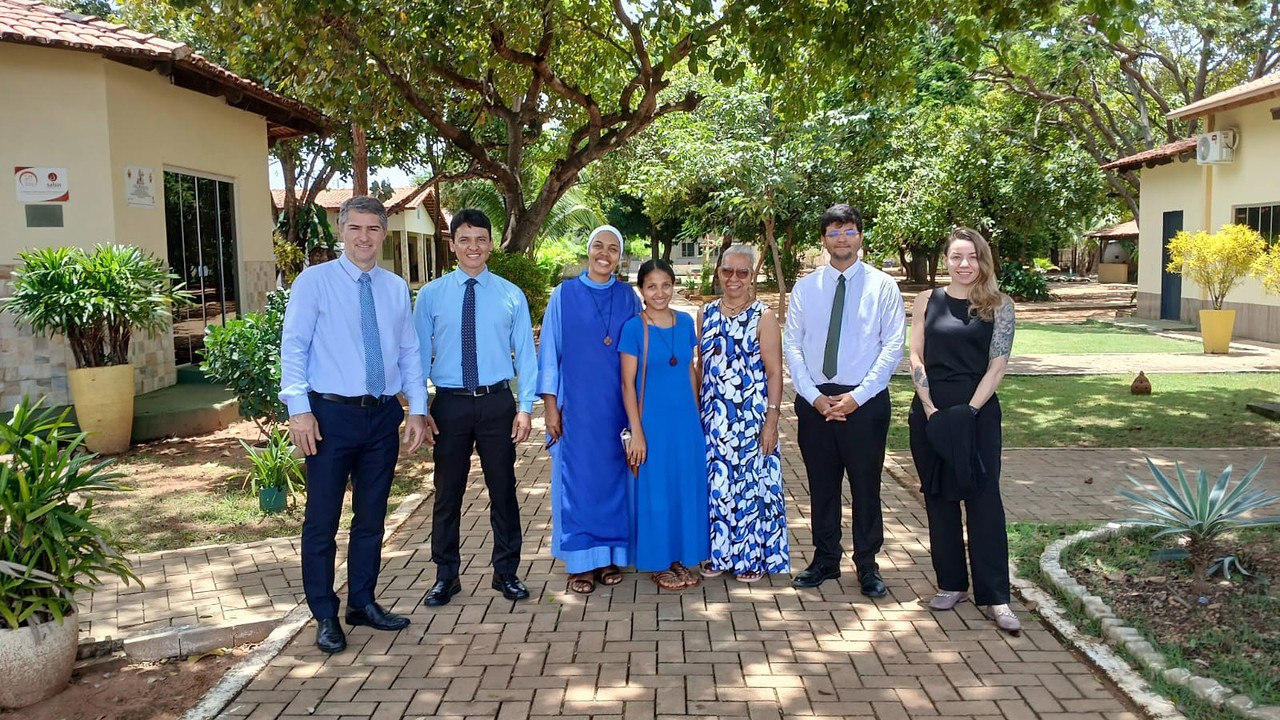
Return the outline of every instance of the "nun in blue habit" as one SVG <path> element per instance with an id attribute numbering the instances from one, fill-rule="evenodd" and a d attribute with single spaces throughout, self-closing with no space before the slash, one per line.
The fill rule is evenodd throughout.
<path id="1" fill-rule="evenodd" d="M 623 324 L 641 311 L 640 299 L 632 288 L 614 277 L 622 254 L 622 234 L 607 224 L 594 230 L 587 241 L 587 268 L 576 278 L 566 280 L 553 290 L 544 316 L 540 338 L 538 390 L 544 401 L 548 449 L 552 458 L 552 556 L 564 561 L 568 575 L 567 590 L 581 594 L 591 593 L 599 585 L 614 585 L 622 580 L 621 568 L 634 562 L 634 476 L 629 468 L 619 435 L 628 423 L 622 398 L 620 364 L 617 345 Z"/>

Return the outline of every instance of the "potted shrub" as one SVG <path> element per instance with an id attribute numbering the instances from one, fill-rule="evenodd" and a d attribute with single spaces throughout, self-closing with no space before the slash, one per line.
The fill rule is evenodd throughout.
<path id="1" fill-rule="evenodd" d="M 134 372 L 127 355 L 133 330 L 140 330 L 154 336 L 170 327 L 172 305 L 192 303 L 191 295 L 173 283 L 179 278 L 167 271 L 162 260 L 135 247 L 120 245 L 98 245 L 90 252 L 76 246 L 19 252 L 20 266 L 13 272 L 12 293 L 4 307 L 39 336 L 58 334 L 67 336 L 77 368 L 68 371 L 68 381 L 79 427 L 88 433 L 85 443 L 90 450 L 101 453 L 120 453 L 129 446 L 133 418 Z"/>
<path id="2" fill-rule="evenodd" d="M 302 469 L 304 463 L 297 455 L 286 428 L 277 427 L 271 432 L 265 447 L 253 447 L 241 440 L 242 445 L 248 453 L 252 467 L 245 477 L 245 487 L 259 498 L 259 507 L 265 513 L 278 513 L 286 508 L 288 499 L 297 495 L 305 486 Z"/>
<path id="3" fill-rule="evenodd" d="M 6 423 L 0 425 L 0 708 L 20 708 L 54 695 L 67 685 L 76 657 L 78 638 L 75 592 L 91 590 L 105 576 L 116 576 L 127 582 L 138 580 L 108 531 L 95 524 L 93 494 L 125 489 L 114 482 L 120 474 L 108 471 L 109 463 L 81 450 L 87 433 L 75 432 L 65 410 L 59 415 L 24 397 Z"/>
<path id="4" fill-rule="evenodd" d="M 1201 309 L 1199 313 L 1204 353 L 1228 353 L 1234 326 L 1235 310 L 1224 310 L 1222 306 L 1227 295 L 1240 281 L 1254 272 L 1255 261 L 1266 254 L 1266 242 L 1258 232 L 1243 224 L 1227 224 L 1216 233 L 1179 231 L 1169 242 L 1169 255 L 1168 272 L 1183 274 L 1201 287 L 1210 297 L 1212 309 Z"/>

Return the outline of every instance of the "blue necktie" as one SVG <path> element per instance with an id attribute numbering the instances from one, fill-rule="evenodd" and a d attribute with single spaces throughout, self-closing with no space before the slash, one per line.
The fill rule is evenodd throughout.
<path id="1" fill-rule="evenodd" d="M 475 287 L 478 281 L 474 278 L 469 278 L 466 282 L 466 286 L 462 315 L 462 369 L 464 386 L 468 390 L 474 392 L 479 385 L 476 333 L 476 308 Z"/>
<path id="2" fill-rule="evenodd" d="M 385 388 L 384 368 L 370 275 L 363 272 L 359 279 L 360 293 L 361 328 L 364 348 L 366 387 L 368 394 L 374 396 L 381 396 Z"/>

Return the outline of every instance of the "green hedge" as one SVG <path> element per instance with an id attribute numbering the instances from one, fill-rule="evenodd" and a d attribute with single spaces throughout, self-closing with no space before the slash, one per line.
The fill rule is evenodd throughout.
<path id="1" fill-rule="evenodd" d="M 538 326 L 541 322 L 549 296 L 549 287 L 546 274 L 533 259 L 524 254 L 513 254 L 494 250 L 488 260 L 488 269 L 493 273 L 517 285 L 524 293 L 528 302 L 533 325 Z"/>

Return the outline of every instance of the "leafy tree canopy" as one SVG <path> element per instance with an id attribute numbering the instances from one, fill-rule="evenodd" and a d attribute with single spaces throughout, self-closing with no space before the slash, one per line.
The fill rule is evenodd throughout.
<path id="1" fill-rule="evenodd" d="M 910 51 L 918 26 L 946 17 L 959 41 L 957 48 L 972 57 L 985 33 L 1048 13 L 1055 5 L 1049 0 L 858 3 L 799 0 L 687 0 L 633 4 L 590 0 L 431 0 L 409 4 L 388 1 L 318 0 L 302 4 L 283 0 L 169 0 L 195 8 L 202 27 L 224 46 L 233 69 L 251 65 L 277 89 L 368 127 L 387 129 L 424 121 L 465 165 L 456 175 L 491 180 L 505 198 L 507 248 L 527 249 L 555 204 L 589 164 L 623 146 L 658 117 L 692 110 L 704 97 L 693 90 L 679 97 L 664 96 L 677 66 L 727 84 L 742 77 L 752 57 L 787 114 L 798 114 L 837 77 L 853 76 L 863 98 L 902 80 L 901 59 Z M 525 192 L 529 149 L 553 133 L 546 175 L 532 179 L 536 192 Z M 1109 19 L 1120 5 L 1102 0 L 1080 0 L 1095 16 Z M 718 52 L 732 37 L 746 52 Z"/>

